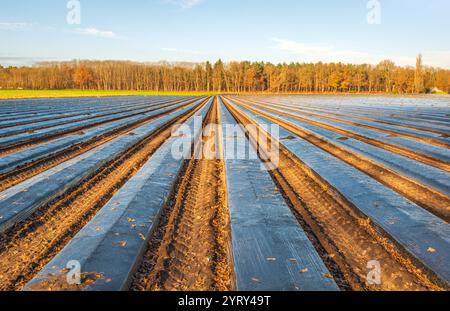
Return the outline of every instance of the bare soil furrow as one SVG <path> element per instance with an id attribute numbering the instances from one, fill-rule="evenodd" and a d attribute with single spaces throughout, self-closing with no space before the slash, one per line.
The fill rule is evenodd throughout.
<path id="1" fill-rule="evenodd" d="M 450 164 L 446 162 L 436 159 L 425 154 L 383 141 L 371 138 L 352 132 L 309 119 L 303 118 L 299 116 L 285 112 L 280 112 L 279 110 L 271 109 L 266 106 L 261 105 L 254 102 L 248 102 L 258 107 L 263 107 L 265 110 L 293 118 L 298 120 L 304 122 L 341 134 L 346 137 L 353 138 L 363 142 L 385 150 L 390 151 L 428 165 L 450 172 Z M 293 109 L 282 107 L 282 109 L 290 111 L 297 111 Z"/>
<path id="2" fill-rule="evenodd" d="M 400 128 L 410 129 L 422 132 L 427 132 L 436 134 L 441 135 L 447 135 L 450 133 L 442 131 L 430 129 L 417 126 L 402 124 L 369 118 L 353 115 L 355 114 L 347 115 L 340 113 L 325 110 L 321 110 L 316 108 L 314 110 L 322 112 L 331 115 L 335 116 L 340 117 L 350 118 L 363 121 L 372 122 L 375 124 L 382 124 L 391 125 Z M 315 116 L 325 119 L 331 120 L 344 123 L 348 122 L 348 124 L 354 124 L 354 123 L 337 118 L 328 117 L 321 114 L 317 114 L 310 112 L 308 108 L 304 107 L 300 107 L 296 109 L 292 108 L 294 109 L 308 115 Z M 278 105 L 264 101 L 265 105 L 266 104 L 277 106 L 287 110 L 291 110 L 290 108 L 284 105 Z M 382 113 L 378 115 L 383 116 Z M 390 116 L 395 116 L 394 114 Z"/>
<path id="3" fill-rule="evenodd" d="M 145 112 L 139 112 L 139 113 L 127 115 L 127 116 L 118 117 L 77 127 L 65 130 L 55 132 L 45 136 L 31 139 L 24 140 L 8 145 L 0 147 L 0 157 L 27 148 L 41 144 L 52 140 L 70 135 L 98 126 L 129 118 L 134 116 L 143 115 Z M 159 107 L 159 108 L 150 109 L 150 110 L 146 112 L 156 111 L 164 108 Z M 165 107 L 168 108 L 177 104 L 171 104 Z"/>
<path id="4" fill-rule="evenodd" d="M 246 106 L 247 109 L 283 127 L 314 145 L 334 156 L 349 164 L 378 181 L 387 186 L 422 207 L 449 223 L 450 220 L 450 198 L 440 193 L 415 182 L 399 174 L 361 156 L 339 147 L 332 142 L 321 139 L 312 133 L 285 121 L 250 107 Z"/>
<path id="5" fill-rule="evenodd" d="M 41 120 L 34 126 L 30 127 L 22 126 L 27 124 L 20 124 L 20 123 L 13 125 L 16 127 L 20 125 L 21 129 L 17 129 L 6 133 L 0 134 L 0 138 L 16 135 L 29 132 L 33 132 L 50 128 L 54 128 L 57 129 L 62 126 L 81 121 L 94 120 L 98 118 L 101 118 L 128 113 L 129 113 L 134 115 L 138 113 L 143 113 L 157 109 L 163 108 L 165 106 L 171 106 L 177 104 L 177 102 L 172 102 L 170 105 L 168 101 L 167 103 L 160 103 L 153 105 L 149 105 L 146 107 L 142 105 L 133 108 L 123 109 L 116 109 L 109 112 L 94 114 L 90 113 L 85 115 L 75 115 L 76 117 L 81 116 L 86 116 L 81 119 L 70 120 L 75 116 L 70 115 L 66 120 L 57 117 L 48 119 Z M 54 123 L 48 123 L 44 121 L 56 121 L 57 119 L 61 121 Z M 27 123 L 32 125 L 34 122 L 32 121 Z"/>
<path id="6" fill-rule="evenodd" d="M 55 153 L 41 159 L 36 160 L 19 167 L 8 173 L 0 174 L 0 192 L 5 190 L 41 173 L 75 157 L 110 141 L 117 137 L 133 130 L 145 124 L 163 116 L 169 113 L 187 107 L 184 105 L 172 110 L 167 111 L 163 113 L 152 116 L 118 128 L 86 141 L 74 145 Z"/>
<path id="7" fill-rule="evenodd" d="M 363 128 L 380 132 L 388 134 L 393 136 L 406 138 L 409 139 L 429 144 L 439 147 L 449 149 L 450 145 L 449 143 L 443 141 L 430 138 L 420 137 L 419 135 L 415 135 L 403 132 L 399 132 L 394 130 L 374 126 L 355 122 L 348 121 L 336 118 L 328 117 L 321 115 L 316 115 L 309 113 L 308 115 L 313 115 L 321 118 L 329 120 L 343 123 L 356 126 Z M 445 138 L 448 133 L 440 132 L 436 134 L 444 135 L 443 138 Z M 295 111 L 296 110 L 302 111 L 299 109 L 291 108 Z M 283 109 L 290 110 L 289 108 L 283 107 Z M 307 115 L 308 113 L 301 112 Z"/>
<path id="8" fill-rule="evenodd" d="M 205 101 L 159 129 L 136 145 L 118 155 L 118 157 L 98 170 L 92 175 L 80 184 L 69 190 L 62 196 L 41 208 L 25 221 L 18 223 L 0 236 L 0 290 L 19 290 L 67 244 L 96 213 L 114 194 L 128 180 L 136 173 L 149 158 L 171 135 L 172 126 L 184 122 L 203 106 L 207 101 Z"/>
<path id="9" fill-rule="evenodd" d="M 281 147 L 279 167 L 275 170 L 271 171 L 271 175 L 307 232 L 320 242 L 322 249 L 318 249 L 326 261 L 331 259 L 340 270 L 330 269 L 336 279 L 342 274 L 346 283 L 354 290 L 406 290 L 410 291 L 423 290 L 439 290 L 443 289 L 429 272 L 425 270 L 399 248 L 395 241 L 391 240 L 381 229 L 375 226 L 344 198 L 337 193 L 330 185 L 282 146 Z M 382 283 L 378 285 L 372 285 L 367 282 L 367 264 L 374 259 L 382 263 Z M 250 119 L 228 102 L 226 102 L 227 107 L 236 119 L 243 124 L 255 124 Z M 266 132 L 249 133 L 253 141 L 257 142 L 257 138 L 270 140 Z M 342 287 L 342 282 L 338 282 Z"/>
<path id="10" fill-rule="evenodd" d="M 183 290 L 232 290 L 232 268 L 229 250 L 229 240 L 230 232 L 228 211 L 225 192 L 224 163 L 220 160 L 198 159 L 194 158 L 186 162 L 171 201 L 159 226 L 158 232 L 150 243 L 150 247 L 144 258 L 144 262 L 136 275 L 133 290 L 166 290 L 170 291 Z M 215 102 L 204 125 L 211 124 L 217 124 L 218 119 L 217 102 Z M 200 138 L 205 145 L 212 139 L 214 152 L 218 151 L 217 129 L 208 136 Z M 199 151 L 198 141 L 194 150 Z"/>

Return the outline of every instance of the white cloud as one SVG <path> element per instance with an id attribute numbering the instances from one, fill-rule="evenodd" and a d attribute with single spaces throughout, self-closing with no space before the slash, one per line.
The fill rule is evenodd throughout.
<path id="1" fill-rule="evenodd" d="M 205 55 L 203 52 L 194 50 L 185 49 L 181 49 L 170 47 L 166 47 L 161 49 L 162 51 L 172 53 L 179 55 Z"/>
<path id="2" fill-rule="evenodd" d="M 26 66 L 32 66 L 40 62 L 51 61 L 55 60 L 54 58 L 46 57 L 21 57 L 5 55 L 0 54 L 0 65 L 3 66 L 7 67 L 12 66 L 19 66 L 17 67 Z"/>
<path id="3" fill-rule="evenodd" d="M 75 30 L 75 33 L 83 35 L 96 36 L 96 37 L 109 38 L 114 38 L 118 36 L 113 32 L 111 31 L 106 31 L 100 30 L 94 27 L 90 27 L 88 28 L 79 28 Z"/>
<path id="4" fill-rule="evenodd" d="M 93 36 L 107 38 L 117 38 L 117 34 L 112 31 L 108 31 L 100 30 L 94 27 L 82 28 L 78 28 L 74 30 L 60 29 L 59 30 L 55 28 L 47 26 L 42 26 L 38 24 L 35 24 L 23 22 L 0 22 L 0 30 L 17 31 L 32 31 L 32 30 L 41 32 L 56 31 L 76 33 L 77 34 Z"/>
<path id="5" fill-rule="evenodd" d="M 20 22 L 0 22 L 0 30 L 5 30 L 18 31 L 31 29 L 33 26 L 34 25 L 30 23 Z"/>
<path id="6" fill-rule="evenodd" d="M 389 59 L 402 66 L 409 65 L 415 65 L 415 56 L 398 56 L 378 55 L 360 51 L 350 50 L 339 50 L 332 46 L 318 45 L 310 44 L 288 40 L 275 38 L 271 40 L 276 43 L 275 48 L 279 50 L 302 56 L 299 61 L 310 62 L 337 62 L 361 64 L 365 63 L 372 64 L 376 64 L 386 59 Z"/>
<path id="7" fill-rule="evenodd" d="M 332 46 L 309 44 L 284 39 L 272 38 L 271 40 L 276 43 L 275 49 L 297 55 L 300 57 L 297 61 L 312 62 L 338 62 L 360 64 L 366 63 L 369 64 L 377 64 L 382 61 L 388 59 L 394 61 L 397 65 L 404 66 L 415 66 L 416 58 L 417 54 L 422 52 L 424 63 L 429 66 L 444 68 L 450 69 L 450 51 L 415 51 L 409 55 L 387 55 L 350 50 L 341 50 L 337 49 Z"/>

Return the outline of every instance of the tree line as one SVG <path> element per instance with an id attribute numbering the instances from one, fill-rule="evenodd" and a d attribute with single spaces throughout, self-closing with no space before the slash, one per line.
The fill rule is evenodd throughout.
<path id="1" fill-rule="evenodd" d="M 337 63 L 292 63 L 276 64 L 261 62 L 233 62 L 225 63 L 219 60 L 213 64 L 209 62 L 191 65 L 163 64 L 149 64 L 124 61 L 79 61 L 48 63 L 43 63 L 30 67 L 0 67 L 0 89 L 72 89 L 76 88 L 94 90 L 139 90 L 167 92 L 225 92 L 234 93 L 257 92 L 298 93 L 358 92 L 411 94 L 429 92 L 436 88 L 450 94 L 450 70 L 423 66 L 422 55 L 418 55 L 416 67 L 402 67 L 387 59 L 376 65 L 364 64 L 360 65 Z"/>

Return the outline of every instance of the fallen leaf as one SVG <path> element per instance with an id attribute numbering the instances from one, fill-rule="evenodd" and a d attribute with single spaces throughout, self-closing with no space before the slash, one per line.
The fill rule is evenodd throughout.
<path id="1" fill-rule="evenodd" d="M 325 276 L 324 277 L 328 278 L 332 278 L 334 277 L 330 274 L 328 273 L 323 275 Z"/>
<path id="2" fill-rule="evenodd" d="M 282 138 L 282 140 L 293 140 L 296 138 L 293 136 L 289 136 Z"/>

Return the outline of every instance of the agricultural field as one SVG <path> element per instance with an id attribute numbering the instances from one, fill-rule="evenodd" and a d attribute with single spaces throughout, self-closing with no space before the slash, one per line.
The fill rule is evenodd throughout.
<path id="1" fill-rule="evenodd" d="M 169 291 L 193 290 L 286 291 L 445 291 L 450 289 L 450 98 L 445 96 L 395 97 L 391 96 L 179 96 L 174 95 L 86 98 L 0 100 L 0 290 Z"/>

